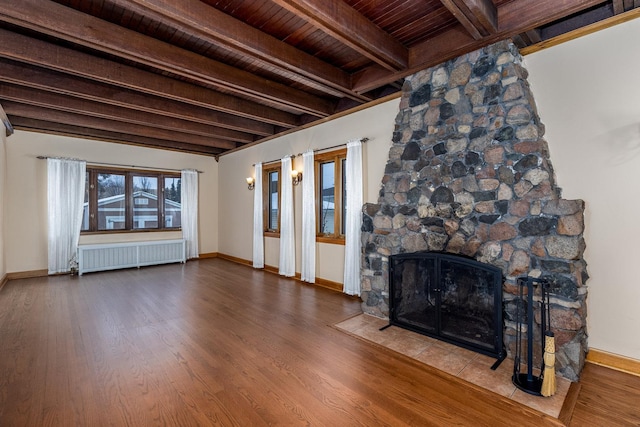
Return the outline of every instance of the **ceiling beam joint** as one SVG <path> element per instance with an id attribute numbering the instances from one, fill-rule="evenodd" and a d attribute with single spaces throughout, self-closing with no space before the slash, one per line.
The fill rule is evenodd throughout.
<path id="1" fill-rule="evenodd" d="M 491 0 L 440 0 L 443 5 L 447 8 L 475 40 L 479 40 L 497 32 L 498 28 L 497 14 L 497 9 Z"/>

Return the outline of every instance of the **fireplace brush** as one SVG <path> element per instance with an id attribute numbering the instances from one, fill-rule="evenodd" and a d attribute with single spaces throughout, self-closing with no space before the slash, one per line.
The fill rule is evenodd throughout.
<path id="1" fill-rule="evenodd" d="M 550 326 L 550 307 L 549 284 L 545 282 L 542 287 L 542 296 L 541 317 L 546 325 L 546 329 L 544 331 L 544 347 L 543 364 L 544 368 L 542 373 L 543 379 L 540 392 L 542 396 L 548 397 L 553 395 L 556 391 L 555 364 L 555 338 Z"/>

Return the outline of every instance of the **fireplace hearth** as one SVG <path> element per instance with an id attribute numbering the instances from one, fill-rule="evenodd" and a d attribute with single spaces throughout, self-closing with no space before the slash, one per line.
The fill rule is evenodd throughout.
<path id="1" fill-rule="evenodd" d="M 493 369 L 505 358 L 505 350 L 503 344 L 502 294 L 502 271 L 494 266 L 478 262 L 470 258 L 457 255 L 434 252 L 401 253 L 390 257 L 389 263 L 390 303 L 389 325 L 394 325 L 439 339 L 498 359 Z"/>

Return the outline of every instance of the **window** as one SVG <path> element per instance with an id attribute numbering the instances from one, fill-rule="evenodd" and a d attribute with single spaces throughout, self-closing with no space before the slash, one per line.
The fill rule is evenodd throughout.
<path id="1" fill-rule="evenodd" d="M 164 173 L 151 171 L 102 169 L 87 167 L 85 190 L 85 204 L 83 215 L 82 232 L 105 232 L 121 230 L 156 230 L 177 229 L 181 227 L 181 179 L 179 174 Z"/>
<path id="2" fill-rule="evenodd" d="M 164 176 L 164 223 L 165 228 L 176 228 L 181 227 L 181 177 Z"/>
<path id="3" fill-rule="evenodd" d="M 159 214 L 158 197 L 158 177 L 143 175 L 145 176 L 133 175 L 133 229 L 155 229 L 159 228 L 158 223 Z"/>
<path id="4" fill-rule="evenodd" d="M 98 230 L 120 230 L 125 229 L 126 206 L 125 199 L 125 175 L 121 174 L 103 173 L 97 174 L 97 195 L 98 207 L 97 211 L 98 217 Z"/>
<path id="5" fill-rule="evenodd" d="M 264 217 L 265 222 L 264 229 L 266 233 L 279 233 L 280 215 L 280 181 L 281 169 L 279 164 L 271 166 L 264 166 L 263 168 L 264 195 L 264 201 L 263 205 L 265 210 Z"/>
<path id="6" fill-rule="evenodd" d="M 346 149 L 315 155 L 317 185 L 317 231 L 318 241 L 338 243 L 344 243 L 344 222 L 346 205 L 345 182 Z"/>

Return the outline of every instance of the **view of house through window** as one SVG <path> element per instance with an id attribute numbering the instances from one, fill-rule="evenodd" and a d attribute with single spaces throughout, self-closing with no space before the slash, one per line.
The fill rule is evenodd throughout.
<path id="1" fill-rule="evenodd" d="M 87 167 L 85 191 L 85 202 L 83 216 L 82 231 L 141 230 L 153 230 L 177 228 L 181 227 L 181 180 L 179 175 L 154 172 L 129 171 L 123 170 L 114 171 Z"/>
<path id="2" fill-rule="evenodd" d="M 133 228 L 137 229 L 158 228 L 158 178 L 147 176 L 133 176 Z"/>
<path id="3" fill-rule="evenodd" d="M 98 221 L 97 230 L 120 230 L 126 228 L 125 219 L 126 206 L 125 201 L 125 175 L 119 174 L 101 173 L 97 175 Z"/>

